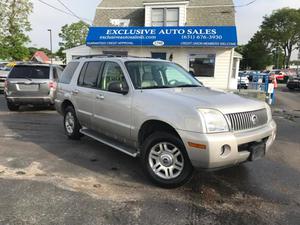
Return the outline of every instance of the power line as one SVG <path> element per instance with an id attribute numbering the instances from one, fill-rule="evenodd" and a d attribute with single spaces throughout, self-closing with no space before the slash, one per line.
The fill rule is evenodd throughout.
<path id="1" fill-rule="evenodd" d="M 246 7 L 251 5 L 255 3 L 257 0 L 252 0 L 252 1 L 245 4 L 243 4 L 235 6 L 236 7 Z"/>
<path id="2" fill-rule="evenodd" d="M 42 0 L 38 0 L 39 2 L 43 4 L 48 6 L 49 7 L 58 11 L 67 15 L 68 15 L 78 18 L 76 19 L 84 20 L 90 22 L 91 22 L 91 20 L 84 18 L 79 17 L 74 15 L 73 13 L 67 12 L 63 10 L 48 3 Z"/>
<path id="3" fill-rule="evenodd" d="M 75 17 L 79 19 L 82 19 L 74 13 L 69 7 L 66 7 L 68 6 L 61 1 L 62 0 L 57 0 L 61 5 Z"/>

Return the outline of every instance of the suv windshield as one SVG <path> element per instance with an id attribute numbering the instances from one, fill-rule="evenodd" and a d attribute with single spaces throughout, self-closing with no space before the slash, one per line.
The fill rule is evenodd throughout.
<path id="1" fill-rule="evenodd" d="M 12 70 L 9 75 L 9 78 L 17 78 L 34 79 L 49 79 L 49 74 L 50 68 L 45 66 L 15 66 Z"/>
<path id="2" fill-rule="evenodd" d="M 152 61 L 129 61 L 131 62 L 126 62 L 126 66 L 130 76 L 133 84 L 136 89 L 146 89 L 165 88 L 188 87 L 202 87 L 201 83 L 197 80 L 181 67 L 175 64 L 166 62 Z"/>

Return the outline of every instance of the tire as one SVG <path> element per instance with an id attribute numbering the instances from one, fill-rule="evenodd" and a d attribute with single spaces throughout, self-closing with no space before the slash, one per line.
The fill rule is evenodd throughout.
<path id="1" fill-rule="evenodd" d="M 13 103 L 7 101 L 7 106 L 10 111 L 17 111 L 19 108 L 19 106 Z"/>
<path id="2" fill-rule="evenodd" d="M 81 136 L 82 136 L 80 132 L 81 126 L 77 118 L 76 113 L 73 107 L 72 106 L 68 106 L 65 111 L 64 118 L 64 125 L 65 133 L 69 139 L 75 140 L 79 140 Z"/>
<path id="3" fill-rule="evenodd" d="M 142 145 L 142 154 L 141 158 L 145 172 L 153 183 L 163 188 L 176 188 L 181 186 L 188 182 L 192 176 L 193 171 L 193 167 L 186 152 L 185 146 L 184 145 L 180 138 L 175 135 L 169 133 L 163 132 L 156 132 L 148 137 Z"/>

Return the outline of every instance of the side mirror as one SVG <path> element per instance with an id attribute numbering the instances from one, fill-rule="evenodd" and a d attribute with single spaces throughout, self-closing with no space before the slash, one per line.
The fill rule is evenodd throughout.
<path id="1" fill-rule="evenodd" d="M 113 82 L 111 82 L 108 87 L 108 91 L 121 94 L 125 95 L 128 94 L 129 90 L 129 89 L 126 83 L 125 82 L 115 81 Z"/>

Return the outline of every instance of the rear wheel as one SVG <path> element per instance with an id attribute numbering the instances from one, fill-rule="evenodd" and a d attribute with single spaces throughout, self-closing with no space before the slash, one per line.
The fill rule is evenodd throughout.
<path id="1" fill-rule="evenodd" d="M 158 132 L 149 136 L 144 143 L 142 148 L 144 153 L 142 157 L 143 164 L 146 171 L 152 181 L 159 186 L 165 188 L 175 188 L 181 186 L 187 182 L 191 177 L 193 170 L 193 168 L 186 152 L 185 147 L 180 138 L 175 135 L 163 132 Z"/>
<path id="2" fill-rule="evenodd" d="M 78 120 L 74 109 L 72 106 L 68 106 L 65 111 L 64 120 L 64 126 L 66 135 L 71 139 L 76 140 L 80 139 L 81 135 L 80 131 L 81 127 Z"/>
<path id="3" fill-rule="evenodd" d="M 19 106 L 11 102 L 7 101 L 7 106 L 10 111 L 17 111 L 19 108 Z"/>

